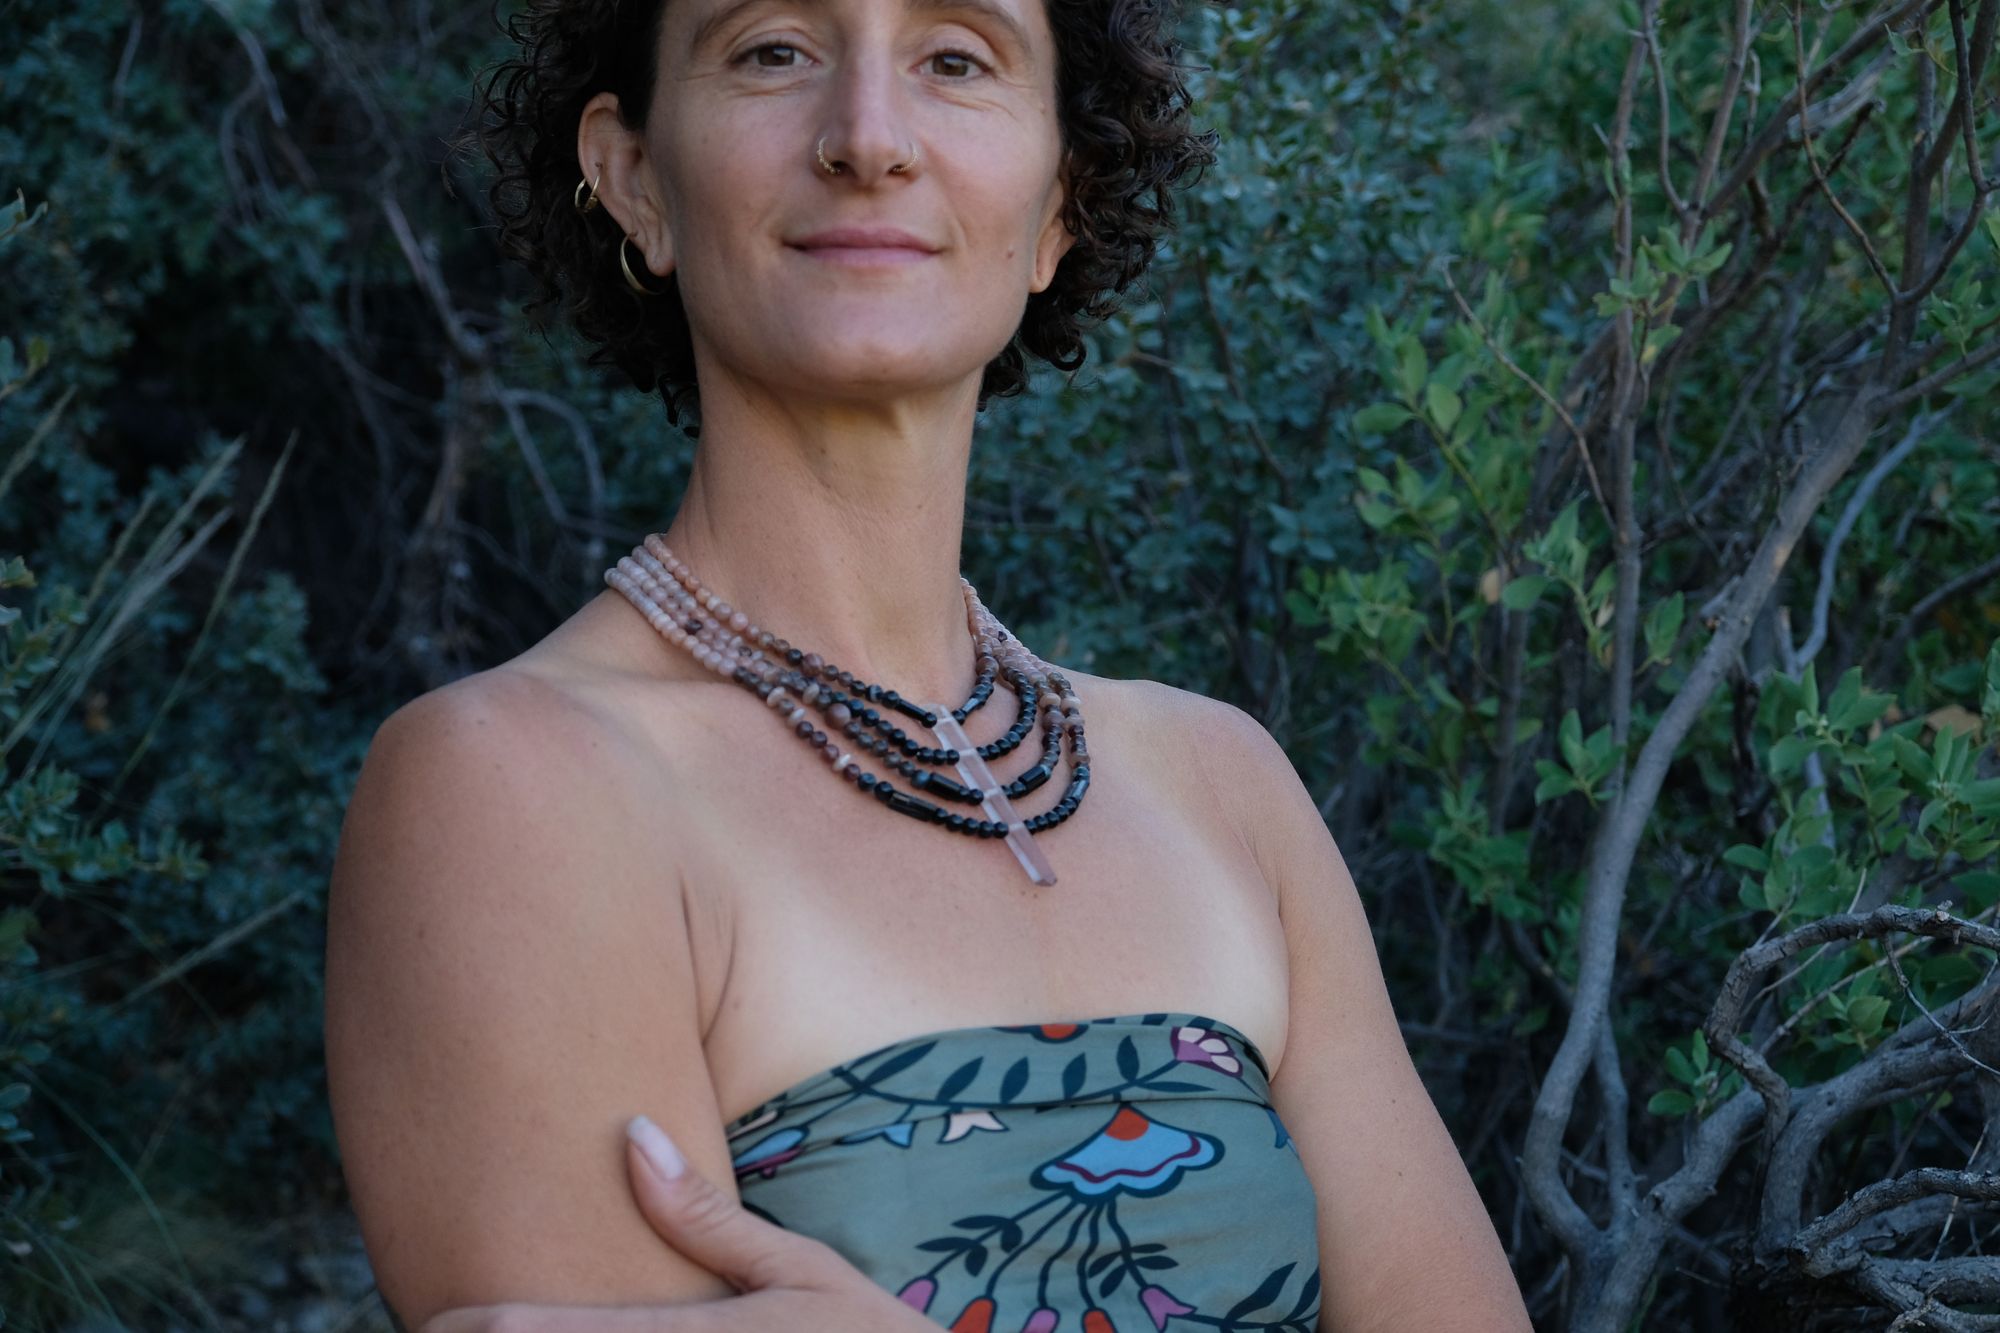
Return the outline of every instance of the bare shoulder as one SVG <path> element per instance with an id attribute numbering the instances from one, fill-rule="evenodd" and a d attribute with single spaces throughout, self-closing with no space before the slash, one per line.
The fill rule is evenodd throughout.
<path id="1" fill-rule="evenodd" d="M 556 688 L 527 674 L 495 669 L 410 701 L 377 728 L 349 803 L 333 868 L 327 920 L 326 1033 L 329 1092 L 347 1182 L 384 1298 L 412 1329 L 443 1308 L 504 1302 L 673 1304 L 728 1294 L 729 1284 L 661 1244 L 630 1197 L 622 1125 L 641 1112 L 664 1126 L 712 1180 L 731 1182 L 726 1145 L 704 1056 L 692 951 L 662 821 L 642 818 L 629 749 Z"/>
<path id="2" fill-rule="evenodd" d="M 1147 678 L 1110 679 L 1069 673 L 1089 695 L 1087 709 L 1102 698 L 1120 735 L 1146 736 L 1153 762 L 1187 786 L 1189 797 L 1227 822 L 1234 835 L 1251 851 L 1275 897 L 1280 891 L 1287 856 L 1308 855 L 1313 833 L 1326 837 L 1324 821 L 1283 746 L 1254 715 L 1234 703 Z"/>
<path id="3" fill-rule="evenodd" d="M 536 673 L 499 666 L 470 675 L 407 701 L 381 722 L 371 742 L 369 760 L 381 753 L 387 762 L 441 770 L 431 776 L 461 778 L 480 776 L 466 771 L 467 764 L 483 770 L 489 780 L 544 781 L 570 764 L 586 772 L 616 761 L 615 733 L 596 725 L 572 695 Z M 534 763 L 518 762 L 532 754 Z"/>

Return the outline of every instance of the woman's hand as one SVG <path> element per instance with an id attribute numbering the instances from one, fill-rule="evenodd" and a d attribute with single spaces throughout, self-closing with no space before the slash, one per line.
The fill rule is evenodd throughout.
<path id="1" fill-rule="evenodd" d="M 749 1212 L 697 1172 L 686 1169 L 676 1147 L 652 1121 L 640 1115 L 628 1125 L 627 1164 L 635 1198 L 654 1230 L 675 1250 L 728 1280 L 740 1295 L 673 1306 L 623 1307 L 552 1306 L 517 1303 L 452 1309 L 425 1321 L 418 1333 L 767 1333 L 771 1330 L 809 1329 L 824 1333 L 934 1333 L 938 1325 L 869 1279 L 826 1243 L 776 1226 Z"/>

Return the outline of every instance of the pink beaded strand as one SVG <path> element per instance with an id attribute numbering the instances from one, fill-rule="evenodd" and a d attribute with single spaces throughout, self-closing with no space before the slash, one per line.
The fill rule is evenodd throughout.
<path id="1" fill-rule="evenodd" d="M 700 583 L 656 533 L 605 574 L 606 582 L 625 596 L 663 637 L 681 647 L 705 667 L 756 692 L 839 773 L 899 811 L 964 832 L 1006 839 L 1032 880 L 1052 884 L 1054 876 L 1031 836 L 1061 822 L 1079 806 L 1090 777 L 1081 706 L 1066 676 L 1028 650 L 982 603 L 969 580 L 960 579 L 981 678 L 972 697 L 961 709 L 915 703 L 833 667 L 816 653 L 799 653 Z M 964 785 L 926 771 L 916 773 L 913 786 L 982 805 L 990 820 L 953 814 L 865 770 L 856 756 L 814 726 L 813 708 L 825 713 L 827 724 L 886 756 L 891 744 L 864 734 L 861 717 L 922 762 L 955 763 Z M 1071 745 L 1071 778 L 1067 792 L 1050 810 L 1024 821 L 1015 814 L 1003 787 L 989 771 L 979 750 L 999 754 L 1030 731 L 1029 695 L 1045 735 L 1044 760 L 1008 784 L 1017 796 L 1039 785 L 1052 774 L 1065 736 Z M 986 747 L 972 747 L 956 721 L 980 704 L 997 671 L 1004 671 L 1023 697 L 1021 718 L 1007 737 Z M 878 701 L 927 723 L 943 748 L 926 751 L 869 705 Z M 915 766 L 899 754 L 891 761 L 909 773 Z M 851 696 L 821 678 L 824 674 L 854 690 Z"/>

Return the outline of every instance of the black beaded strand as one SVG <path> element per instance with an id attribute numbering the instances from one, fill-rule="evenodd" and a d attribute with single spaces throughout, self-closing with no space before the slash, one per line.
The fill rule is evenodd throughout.
<path id="1" fill-rule="evenodd" d="M 981 794 L 942 774 L 916 767 L 917 763 L 956 763 L 958 751 L 922 745 L 893 725 L 873 704 L 883 704 L 934 727 L 937 714 L 758 630 L 747 641 L 718 615 L 709 618 L 715 631 L 726 633 L 738 659 L 726 673 L 774 707 L 787 708 L 796 735 L 830 758 L 838 749 L 804 711 L 816 706 L 832 726 L 911 777 L 912 785 L 951 801 L 981 804 Z M 1038 660 L 1014 639 L 1018 651 L 1039 664 L 1065 705 L 1046 709 L 1044 757 L 1002 788 L 1010 799 L 1044 785 L 1059 762 L 1063 734 L 1071 735 L 1073 770 L 1064 796 L 1049 810 L 1023 820 L 1031 833 L 1055 827 L 1076 811 L 1090 781 L 1082 719 L 1066 676 Z M 705 595 L 642 547 L 606 574 L 606 582 L 628 596 L 668 638 L 708 649 L 704 661 L 720 670 L 728 655 L 694 638 L 708 627 L 697 613 L 678 620 L 655 600 L 645 585 L 666 589 L 662 575 L 669 575 L 692 600 Z M 835 769 L 894 810 L 976 837 L 1005 837 L 1009 826 L 999 821 L 957 814 L 861 769 L 848 754 Z M 1009 753 L 1029 734 L 1042 692 L 1021 670 L 1008 670 L 1009 682 L 1022 697 L 1020 714 L 1008 734 L 976 749 L 983 759 Z M 965 704 L 951 711 L 961 721 L 990 698 L 999 663 L 982 636 L 978 678 Z M 986 627 L 1000 644 L 1014 637 L 981 606 L 976 609 L 992 623 Z M 765 647 L 779 653 L 793 670 L 782 670 L 764 654 Z M 816 678 L 824 674 L 853 692 L 830 688 Z M 976 606 L 976 595 L 966 582 L 969 605 Z"/>

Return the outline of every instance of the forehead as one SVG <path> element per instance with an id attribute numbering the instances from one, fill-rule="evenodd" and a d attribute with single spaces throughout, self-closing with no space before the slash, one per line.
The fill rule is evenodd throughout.
<path id="1" fill-rule="evenodd" d="M 1028 49 L 1035 44 L 1030 34 L 1034 21 L 1032 6 L 1020 0 L 691 0 L 683 5 L 668 5 L 669 22 L 673 9 L 684 9 L 696 17 L 688 45 L 696 47 L 733 20 L 754 10 L 779 7 L 832 12 L 844 7 L 878 7 L 912 17 L 947 17 L 955 15 L 985 20 Z"/>

